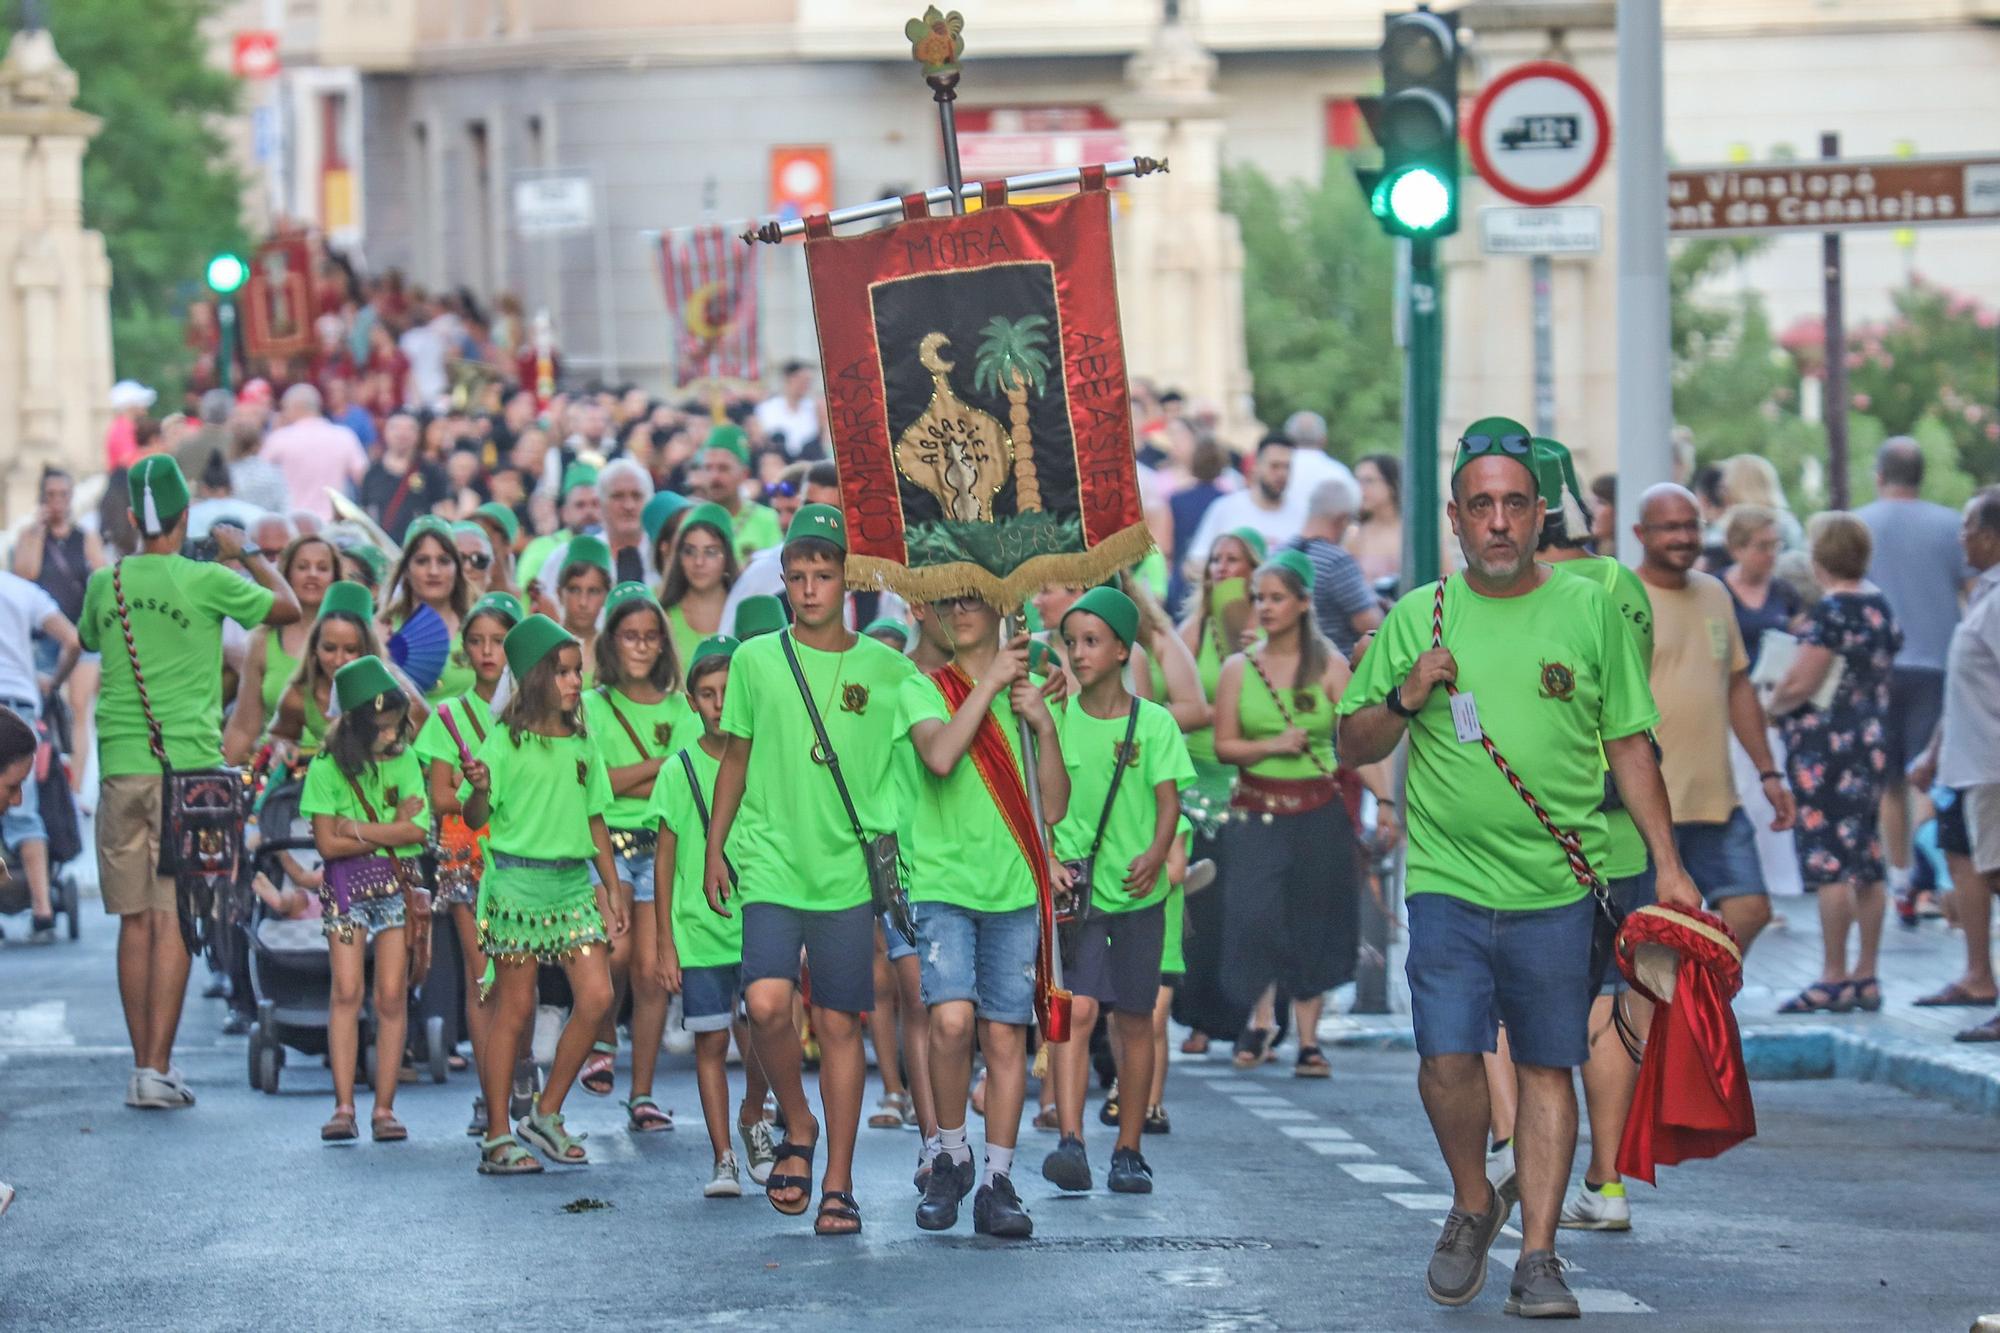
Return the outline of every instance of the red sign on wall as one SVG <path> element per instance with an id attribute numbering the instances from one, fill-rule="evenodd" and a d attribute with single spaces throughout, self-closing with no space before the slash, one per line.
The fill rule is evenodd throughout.
<path id="1" fill-rule="evenodd" d="M 232 69 L 235 76 L 241 79 L 258 80 L 275 76 L 281 70 L 278 49 L 279 35 L 273 30 L 245 30 L 234 33 Z"/>

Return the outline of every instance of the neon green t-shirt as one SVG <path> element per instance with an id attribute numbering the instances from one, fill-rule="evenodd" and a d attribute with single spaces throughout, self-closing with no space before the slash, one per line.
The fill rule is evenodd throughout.
<path id="1" fill-rule="evenodd" d="M 443 719 L 446 712 L 450 712 L 452 725 L 457 728 L 459 738 L 476 758 L 495 725 L 489 704 L 475 693 L 469 693 L 437 705 L 419 730 L 412 744 L 412 749 L 426 765 L 435 760 L 442 760 L 457 770 L 461 761 L 460 751 Z"/>
<path id="2" fill-rule="evenodd" d="M 217 768 L 222 764 L 222 620 L 230 619 L 247 628 L 262 623 L 274 600 L 273 593 L 221 564 L 193 561 L 177 555 L 135 555 L 121 561 L 121 581 L 153 715 L 162 728 L 168 761 L 177 770 Z M 111 568 L 97 569 L 89 578 L 78 628 L 84 649 L 102 653 L 102 673 L 96 712 L 100 775 L 157 775 L 161 768 L 153 756 L 113 593 Z"/>
<path id="3" fill-rule="evenodd" d="M 1550 562 L 1552 568 L 1596 584 L 1610 595 L 1623 618 L 1639 656 L 1640 667 L 1650 675 L 1654 644 L 1654 625 L 1649 593 L 1643 581 L 1634 572 L 1611 557 L 1592 556 L 1571 560 Z M 1644 873 L 1649 861 L 1648 853 L 1630 813 L 1622 807 L 1606 812 L 1608 851 L 1600 872 L 1608 879 L 1620 879 Z"/>
<path id="4" fill-rule="evenodd" d="M 587 690 L 583 696 L 588 729 L 608 769 L 625 767 L 670 754 L 700 735 L 700 721 L 682 692 L 669 692 L 657 703 L 642 705 L 620 692 L 614 700 L 607 698 L 604 686 Z M 631 829 L 646 827 L 654 817 L 650 791 L 627 795 L 614 795 L 605 817 L 608 827 Z M 636 731 L 640 744 L 636 746 L 624 723 Z"/>
<path id="5" fill-rule="evenodd" d="M 265 660 L 261 696 L 267 726 L 277 718 L 282 698 L 298 669 L 299 661 L 287 652 L 283 645 L 281 628 L 271 627 L 265 631 Z"/>
<path id="6" fill-rule="evenodd" d="M 901 686 L 897 703 L 896 733 L 908 746 L 915 765 L 910 807 L 904 820 L 910 833 L 900 850 L 909 871 L 908 886 L 910 900 L 940 902 L 983 912 L 1009 912 L 1034 905 L 1038 899 L 1036 878 L 968 751 L 947 777 L 939 778 L 916 756 L 911 730 L 920 721 L 949 722 L 953 712 L 934 680 L 915 672 Z M 1025 781 L 1034 780 L 1022 763 L 1018 724 L 1006 694 L 995 699 L 991 712 Z"/>
<path id="7" fill-rule="evenodd" d="M 771 902 L 801 910 L 830 911 L 860 906 L 871 899 L 865 862 L 827 767 L 813 761 L 815 734 L 782 649 L 792 632 L 785 630 L 745 642 L 732 657 L 721 731 L 751 741 L 742 805 L 731 831 L 729 850 L 741 877 L 741 902 Z M 891 772 L 896 740 L 897 690 L 916 670 L 908 658 L 876 640 L 858 635 L 852 648 L 837 654 L 792 642 L 837 755 L 864 832 L 872 836 L 898 828 L 898 814 Z"/>
<path id="8" fill-rule="evenodd" d="M 535 537 L 523 549 L 517 561 L 517 578 L 520 586 L 525 589 L 527 585 L 537 579 L 547 561 L 559 549 L 568 545 L 572 535 L 567 529 L 559 529 L 555 532 Z M 553 588 L 543 588 L 552 595 L 557 591 Z"/>
<path id="9" fill-rule="evenodd" d="M 1532 593 L 1498 600 L 1479 595 L 1460 577 L 1447 584 L 1442 641 L 1456 655 L 1458 688 L 1473 697 L 1481 726 L 1560 828 L 1578 831 L 1589 863 L 1603 867 L 1608 852 L 1599 743 L 1641 733 L 1658 723 L 1646 673 L 1614 601 L 1590 581 L 1548 574 Z M 1438 688 L 1410 725 L 1408 893 L 1441 892 L 1494 910 L 1525 911 L 1563 906 L 1583 896 L 1563 853 L 1476 741 L 1458 741 L 1445 689 Z M 1430 646 L 1434 584 L 1407 593 L 1392 609 L 1338 707 L 1344 715 L 1382 701 Z"/>
<path id="10" fill-rule="evenodd" d="M 690 755 L 704 804 L 712 814 L 714 787 L 720 764 L 697 743 L 683 745 L 659 770 L 652 796 L 652 814 L 675 838 L 675 847 L 670 921 L 675 948 L 683 967 L 728 966 L 742 961 L 742 915 L 733 908 L 729 917 L 718 916 L 708 905 L 703 886 L 706 862 L 707 832 L 688 783 L 687 771 L 679 755 Z"/>
<path id="11" fill-rule="evenodd" d="M 691 627 L 686 620 L 683 608 L 678 605 L 667 608 L 665 612 L 669 635 L 673 644 L 682 677 L 685 677 L 695 649 L 707 638 L 711 636 Z"/>
<path id="12" fill-rule="evenodd" d="M 401 800 L 413 795 L 424 799 L 424 808 L 412 818 L 419 827 L 429 824 L 429 808 L 422 763 L 414 751 L 409 749 L 375 762 L 354 780 L 374 809 L 370 815 L 330 754 L 318 754 L 308 766 L 300 798 L 300 813 L 306 816 L 327 815 L 370 823 L 396 823 L 396 807 Z M 394 848 L 396 855 L 415 858 L 423 851 L 421 844 Z M 378 849 L 374 855 L 390 855 L 390 849 Z"/>
<path id="13" fill-rule="evenodd" d="M 761 503 L 747 502 L 732 521 L 739 561 L 746 561 L 758 551 L 780 545 L 784 536 L 775 511 Z"/>
<path id="14" fill-rule="evenodd" d="M 610 783 L 602 756 L 590 736 L 547 737 L 525 732 L 517 746 L 506 726 L 496 724 L 475 757 L 488 766 L 491 776 L 489 849 L 494 852 L 543 860 L 589 860 L 596 855 L 589 819 L 607 814 L 611 801 Z M 461 802 L 471 800 L 471 785 L 462 782 L 457 793 Z"/>
<path id="15" fill-rule="evenodd" d="M 1335 713 L 1318 683 L 1299 691 L 1291 688 L 1288 679 L 1272 681 L 1285 694 L 1284 705 L 1291 713 L 1290 724 L 1246 653 L 1237 705 L 1241 733 L 1246 739 L 1261 740 L 1281 735 L 1289 725 L 1296 725 L 1308 734 L 1309 754 L 1269 756 L 1245 770 L 1257 776 L 1286 780 L 1310 779 L 1332 773 L 1336 767 L 1333 742 Z"/>
<path id="16" fill-rule="evenodd" d="M 1193 783 L 1195 774 L 1181 731 L 1170 713 L 1161 705 L 1140 699 L 1132 752 L 1110 811 L 1094 865 L 1092 902 L 1095 912 L 1116 913 L 1149 907 L 1166 896 L 1168 886 L 1164 863 L 1156 882 L 1141 897 L 1128 896 L 1123 881 L 1128 867 L 1152 843 L 1156 830 L 1156 787 L 1164 781 L 1181 791 Z M 1125 714 L 1109 719 L 1094 718 L 1074 699 L 1058 713 L 1057 726 L 1071 787 L 1067 815 L 1052 831 L 1058 858 L 1069 861 L 1089 855 L 1127 723 Z"/>

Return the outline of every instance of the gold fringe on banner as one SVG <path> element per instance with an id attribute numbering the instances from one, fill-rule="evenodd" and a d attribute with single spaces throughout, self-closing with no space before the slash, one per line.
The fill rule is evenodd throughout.
<path id="1" fill-rule="evenodd" d="M 850 555 L 846 563 L 848 587 L 863 590 L 888 589 L 909 602 L 931 602 L 951 597 L 978 596 L 1004 614 L 1016 613 L 1032 593 L 1053 582 L 1090 587 L 1139 562 L 1154 548 L 1153 537 L 1143 521 L 1116 532 L 1086 551 L 1045 554 L 1030 558 L 1003 578 L 972 562 L 956 562 L 914 569 L 884 557 Z"/>

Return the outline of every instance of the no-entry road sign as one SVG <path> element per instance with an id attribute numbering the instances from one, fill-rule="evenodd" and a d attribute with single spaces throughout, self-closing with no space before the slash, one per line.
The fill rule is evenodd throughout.
<path id="1" fill-rule="evenodd" d="M 1545 206 L 1562 202 L 1583 190 L 1601 169 L 1610 148 L 1611 127 L 1604 103 L 1593 85 L 1572 67 L 1551 61 L 1535 61 L 1502 72 L 1482 93 L 1472 112 L 1468 134 L 1474 164 L 1480 176 L 1498 193 L 1520 205 Z"/>

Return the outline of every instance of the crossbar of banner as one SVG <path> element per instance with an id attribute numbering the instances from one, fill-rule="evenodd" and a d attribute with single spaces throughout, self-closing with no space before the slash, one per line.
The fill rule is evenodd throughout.
<path id="1" fill-rule="evenodd" d="M 1004 183 L 1008 193 L 1079 184 L 1081 169 L 1075 167 L 1026 174 L 1007 178 Z M 901 214 L 904 202 L 897 197 L 841 208 L 828 214 L 832 226 Z M 746 244 L 763 243 L 776 244 L 805 232 L 804 219 L 785 221 L 767 221 L 740 234 Z M 1136 157 L 1104 165 L 1106 178 L 1137 177 L 1168 171 L 1168 160 Z M 925 192 L 925 201 L 932 206 L 951 203 L 953 190 L 949 185 L 934 187 Z M 967 182 L 960 187 L 960 198 L 985 197 L 982 182 Z"/>

